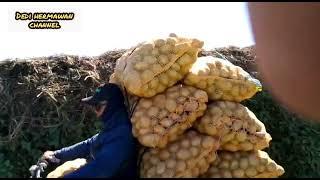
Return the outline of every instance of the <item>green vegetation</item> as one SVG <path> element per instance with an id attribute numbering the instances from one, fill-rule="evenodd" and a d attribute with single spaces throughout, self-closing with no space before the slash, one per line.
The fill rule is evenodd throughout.
<path id="1" fill-rule="evenodd" d="M 320 125 L 300 118 L 287 111 L 271 98 L 271 96 L 267 91 L 263 91 L 250 100 L 244 103 L 249 109 L 253 111 L 260 121 L 261 120 L 265 125 L 267 130 L 273 138 L 271 142 L 270 147 L 266 150 L 272 159 L 285 168 L 286 173 L 281 177 L 300 177 L 298 178 L 307 177 L 320 177 Z"/>

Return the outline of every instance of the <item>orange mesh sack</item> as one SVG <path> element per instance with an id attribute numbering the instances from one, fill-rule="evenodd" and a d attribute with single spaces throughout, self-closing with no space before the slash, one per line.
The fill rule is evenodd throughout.
<path id="1" fill-rule="evenodd" d="M 237 152 L 231 152 L 223 151 L 219 152 L 217 160 L 213 162 L 209 169 L 202 177 L 211 178 L 275 178 L 279 177 L 285 173 L 284 169 L 273 160 L 269 156 L 266 152 L 258 150 L 259 151 Z"/>
<path id="2" fill-rule="evenodd" d="M 196 62 L 192 66 L 192 67 L 183 82 L 187 85 L 193 86 L 206 91 L 208 94 L 210 100 L 222 100 L 238 102 L 248 99 L 255 95 L 262 88 L 260 82 L 252 77 L 245 71 L 241 67 L 233 65 L 232 63 L 226 60 L 221 59 L 210 56 L 207 56 L 198 58 Z"/>
<path id="3" fill-rule="evenodd" d="M 170 34 L 170 36 L 166 38 L 160 38 L 141 43 L 130 50 L 117 60 L 115 71 L 115 75 L 119 82 L 122 83 L 129 93 L 142 97 L 151 97 L 166 90 L 169 87 L 174 85 L 186 75 L 194 62 L 196 61 L 198 53 L 203 44 L 201 40 L 178 37 L 174 34 Z"/>
<path id="4" fill-rule="evenodd" d="M 199 133 L 195 131 L 188 131 L 178 138 L 175 142 L 171 142 L 166 148 L 161 149 L 155 148 L 151 148 L 144 154 L 142 158 L 142 162 L 140 168 L 140 176 L 144 178 L 148 178 L 163 177 L 170 178 L 197 177 L 207 171 L 211 163 L 213 163 L 216 158 L 216 152 L 219 145 L 218 140 L 210 136 L 204 135 Z"/>
<path id="5" fill-rule="evenodd" d="M 131 120 L 133 127 L 133 135 L 138 138 L 139 142 L 143 145 L 149 147 L 158 147 L 162 148 L 166 146 L 168 142 L 174 141 L 177 137 L 179 135 L 192 126 L 193 123 L 197 118 L 202 116 L 207 107 L 206 103 L 208 99 L 206 92 L 193 87 L 179 84 L 169 88 L 163 93 L 157 95 L 151 98 L 141 98 L 137 105 L 132 117 Z"/>
<path id="6" fill-rule="evenodd" d="M 240 151 L 261 150 L 269 146 L 269 143 L 272 139 L 270 135 L 266 131 L 264 124 L 260 121 L 257 118 L 248 108 L 238 103 L 225 101 L 217 101 L 209 104 L 204 116 L 201 117 L 194 125 L 199 131 L 199 132 L 214 136 L 220 137 L 221 143 L 221 149 L 229 151 Z"/>

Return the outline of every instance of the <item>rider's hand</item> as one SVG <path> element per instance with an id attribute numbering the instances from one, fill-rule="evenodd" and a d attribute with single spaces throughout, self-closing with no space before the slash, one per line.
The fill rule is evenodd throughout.
<path id="1" fill-rule="evenodd" d="M 46 151 L 43 155 L 42 157 L 46 160 L 47 160 L 54 163 L 58 163 L 61 161 L 57 158 L 56 158 L 53 151 Z"/>

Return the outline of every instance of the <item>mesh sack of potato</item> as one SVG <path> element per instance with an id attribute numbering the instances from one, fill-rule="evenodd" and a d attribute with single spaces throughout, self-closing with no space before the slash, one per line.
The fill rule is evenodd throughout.
<path id="1" fill-rule="evenodd" d="M 87 160 L 82 158 L 80 158 L 70 161 L 68 161 L 57 167 L 54 171 L 50 172 L 47 176 L 47 178 L 59 178 L 63 177 L 68 174 L 75 171 L 83 166 L 87 163 Z"/>
<path id="2" fill-rule="evenodd" d="M 195 120 L 199 117 L 203 115 L 207 107 L 206 103 L 208 100 L 207 92 L 195 88 L 193 87 L 179 84 L 169 88 L 164 92 L 157 95 L 151 98 L 141 98 L 136 107 L 131 120 L 133 127 L 132 131 L 134 136 L 138 138 L 139 142 L 143 145 L 149 147 L 158 147 L 162 148 L 166 146 L 168 142 L 174 141 L 178 135 L 182 134 L 186 129 L 190 128 Z"/>
<path id="3" fill-rule="evenodd" d="M 201 134 L 192 130 L 190 130 L 179 136 L 179 137 L 176 141 L 169 143 L 167 147 L 162 149 L 156 148 L 149 148 L 149 151 L 143 154 L 142 161 L 140 168 L 140 176 L 144 178 L 147 177 L 147 178 L 164 177 L 169 178 L 176 177 L 174 178 L 191 177 L 197 177 L 200 175 L 205 173 L 216 158 L 216 152 L 219 146 L 218 140 L 211 136 Z"/>
<path id="4" fill-rule="evenodd" d="M 253 96 L 262 89 L 261 83 L 256 79 L 252 77 L 245 71 L 241 67 L 233 65 L 230 61 L 225 60 L 210 56 L 205 56 L 203 57 L 199 57 L 192 67 L 189 72 L 185 77 L 184 82 L 186 85 L 190 85 L 206 91 L 208 94 L 210 100 L 224 100 L 229 101 L 240 102 Z"/>
<path id="5" fill-rule="evenodd" d="M 196 61 L 199 50 L 203 46 L 203 42 L 196 39 L 191 39 L 179 37 L 171 33 L 170 36 L 166 38 L 160 38 L 150 41 L 141 43 L 127 52 L 117 60 L 115 71 L 115 75 L 120 82 L 125 86 L 129 93 L 142 97 L 151 97 L 162 92 L 167 88 L 172 86 L 186 75 L 194 62 Z"/>
<path id="6" fill-rule="evenodd" d="M 275 178 L 279 177 L 285 173 L 284 169 L 273 160 L 269 156 L 266 152 L 258 150 L 259 151 L 246 151 L 232 152 L 222 151 L 218 152 L 218 156 L 217 160 L 213 162 L 213 163 L 208 170 L 202 177 L 211 178 Z"/>
<path id="7" fill-rule="evenodd" d="M 257 118 L 248 108 L 239 103 L 232 102 L 226 101 L 217 101 L 208 105 L 208 107 L 204 115 L 198 120 L 193 125 L 201 132 L 209 135 L 216 136 L 220 137 L 221 145 L 221 150 L 236 151 L 240 151 L 261 150 L 269 146 L 269 143 L 272 139 L 269 133 L 267 133 L 264 124 L 260 121 Z"/>

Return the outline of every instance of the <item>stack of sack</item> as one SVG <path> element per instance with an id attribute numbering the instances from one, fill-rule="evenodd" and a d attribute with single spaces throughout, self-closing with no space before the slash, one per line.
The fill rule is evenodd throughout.
<path id="1" fill-rule="evenodd" d="M 141 177 L 213 177 L 237 178 L 244 177 L 249 178 L 260 177 L 271 178 L 278 177 L 284 174 L 284 169 L 273 160 L 269 156 L 263 149 L 268 148 L 272 138 L 261 121 L 248 108 L 241 104 L 242 101 L 253 97 L 257 92 L 261 91 L 261 84 L 241 68 L 226 60 L 210 56 L 198 57 L 199 52 L 203 46 L 204 42 L 193 38 L 178 37 L 174 33 L 165 38 L 159 38 L 141 43 L 127 51 L 122 57 L 117 60 L 116 67 L 109 81 L 120 85 L 128 99 L 127 105 L 131 115 L 132 133 L 146 149 L 141 155 L 140 172 Z"/>

